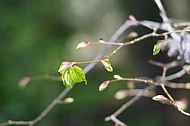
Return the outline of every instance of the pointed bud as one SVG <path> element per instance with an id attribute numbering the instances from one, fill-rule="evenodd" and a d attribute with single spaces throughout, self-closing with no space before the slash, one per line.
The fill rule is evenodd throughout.
<path id="1" fill-rule="evenodd" d="M 129 19 L 132 21 L 137 21 L 134 15 L 129 15 Z"/>
<path id="2" fill-rule="evenodd" d="M 59 103 L 57 104 L 69 104 L 75 101 L 74 100 L 74 99 L 70 97 L 66 98 L 65 100 L 57 102 Z"/>
<path id="3" fill-rule="evenodd" d="M 103 91 L 106 87 L 107 89 L 107 87 L 109 83 L 109 81 L 104 81 L 99 87 L 99 91 Z"/>
<path id="4" fill-rule="evenodd" d="M 119 75 L 114 75 L 113 77 L 118 80 L 122 80 L 124 78 Z"/>
<path id="5" fill-rule="evenodd" d="M 164 40 L 158 40 L 156 44 L 154 45 L 153 50 L 153 55 L 157 55 L 160 51 L 162 47 Z"/>
<path id="6" fill-rule="evenodd" d="M 70 97 L 69 97 L 65 99 L 64 102 L 64 103 L 68 104 L 74 102 L 74 99 Z"/>
<path id="7" fill-rule="evenodd" d="M 108 58 L 103 59 L 105 60 L 101 60 L 101 62 L 106 69 L 107 71 L 112 72 L 113 72 L 113 69 L 110 62 Z"/>
<path id="8" fill-rule="evenodd" d="M 116 92 L 115 97 L 114 95 L 115 99 L 120 100 L 126 98 L 128 94 L 127 90 L 118 90 L 120 91 Z"/>
<path id="9" fill-rule="evenodd" d="M 61 64 L 59 69 L 58 72 L 61 72 L 68 68 L 73 66 L 73 65 L 77 63 L 75 62 L 63 61 L 65 62 L 61 62 L 63 63 Z"/>
<path id="10" fill-rule="evenodd" d="M 138 33 L 136 32 L 130 32 L 127 36 L 127 38 L 133 38 L 138 37 Z"/>
<path id="11" fill-rule="evenodd" d="M 158 44 L 162 44 L 165 40 L 158 40 L 157 42 Z"/>
<path id="12" fill-rule="evenodd" d="M 30 81 L 32 79 L 29 77 L 25 77 L 21 78 L 21 80 L 19 82 L 19 87 L 24 88 L 25 88 Z"/>
<path id="13" fill-rule="evenodd" d="M 168 100 L 165 96 L 161 95 L 157 95 L 152 98 L 154 101 L 168 101 Z"/>
<path id="14" fill-rule="evenodd" d="M 188 101 L 186 99 L 182 99 L 178 101 L 174 101 L 174 104 L 181 110 L 186 110 L 188 106 Z"/>
<path id="15" fill-rule="evenodd" d="M 130 89 L 134 89 L 135 87 L 134 81 L 128 81 L 127 84 L 127 88 Z"/>
<path id="16" fill-rule="evenodd" d="M 92 43 L 88 41 L 83 41 L 77 45 L 76 49 L 79 49 L 84 48 L 90 45 Z"/>
<path id="17" fill-rule="evenodd" d="M 106 43 L 101 37 L 99 40 L 99 43 Z"/>
<path id="18" fill-rule="evenodd" d="M 187 83 L 185 87 L 187 88 L 185 89 L 190 89 L 190 83 Z"/>

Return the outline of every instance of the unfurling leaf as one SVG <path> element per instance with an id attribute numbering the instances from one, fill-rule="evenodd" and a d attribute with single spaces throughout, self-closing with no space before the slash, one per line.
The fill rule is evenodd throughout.
<path id="1" fill-rule="evenodd" d="M 99 91 L 103 91 L 106 87 L 107 89 L 107 87 L 110 82 L 109 81 L 105 81 L 102 83 L 101 84 L 99 87 Z"/>
<path id="2" fill-rule="evenodd" d="M 81 68 L 75 65 L 76 66 L 71 67 L 70 74 L 72 80 L 79 83 L 80 82 L 85 82 L 85 84 L 87 84 L 87 80 L 86 79 L 85 74 Z"/>
<path id="3" fill-rule="evenodd" d="M 105 60 L 101 60 L 102 65 L 103 64 L 107 71 L 112 72 L 113 72 L 113 69 L 110 62 L 108 58 L 103 59 Z"/>
<path id="4" fill-rule="evenodd" d="M 72 89 L 72 80 L 70 74 L 70 68 L 65 69 L 67 70 L 63 70 L 65 71 L 60 74 L 62 74 L 62 78 L 63 84 L 67 87 L 71 87 Z"/>
<path id="5" fill-rule="evenodd" d="M 154 45 L 153 50 L 153 55 L 157 55 L 160 51 L 162 47 L 164 41 L 162 40 L 158 40 L 156 44 Z"/>
<path id="6" fill-rule="evenodd" d="M 62 75 L 62 79 L 63 83 L 66 87 L 68 87 L 72 88 L 72 82 L 78 82 L 76 83 L 85 82 L 85 84 L 87 84 L 87 80 L 86 79 L 85 74 L 81 68 L 75 65 L 73 67 L 73 65 L 69 67 L 67 67 L 67 68 L 60 71 L 61 75 Z"/>
<path id="7" fill-rule="evenodd" d="M 90 45 L 92 43 L 88 41 L 84 41 L 80 43 L 79 43 L 76 48 L 77 49 L 85 48 L 86 47 Z"/>

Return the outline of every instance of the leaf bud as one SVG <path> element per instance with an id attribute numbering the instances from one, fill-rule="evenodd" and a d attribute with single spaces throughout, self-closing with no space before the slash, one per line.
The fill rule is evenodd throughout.
<path id="1" fill-rule="evenodd" d="M 164 101 L 168 101 L 168 100 L 165 96 L 161 95 L 157 95 L 152 98 L 154 101 L 161 101 L 159 102 Z"/>
<path id="2" fill-rule="evenodd" d="M 102 83 L 101 84 L 99 87 L 99 91 L 103 91 L 106 87 L 107 89 L 107 87 L 110 82 L 109 81 L 105 81 Z"/>
<path id="3" fill-rule="evenodd" d="M 27 84 L 31 81 L 31 78 L 29 77 L 25 77 L 21 78 L 21 80 L 19 82 L 19 87 L 24 88 L 28 85 Z"/>
<path id="4" fill-rule="evenodd" d="M 76 49 L 79 49 L 84 48 L 90 45 L 92 43 L 88 41 L 83 41 L 77 45 Z"/>
<path id="5" fill-rule="evenodd" d="M 119 75 L 114 75 L 113 77 L 118 80 L 122 80 L 124 78 Z"/>
<path id="6" fill-rule="evenodd" d="M 116 92 L 115 96 L 114 94 L 115 99 L 120 100 L 126 98 L 128 94 L 127 90 L 118 90 L 120 91 Z"/>
<path id="7" fill-rule="evenodd" d="M 101 62 L 106 69 L 107 71 L 112 72 L 113 72 L 113 69 L 110 62 L 108 58 L 104 58 L 106 59 L 101 60 Z"/>
<path id="8" fill-rule="evenodd" d="M 182 99 L 178 101 L 174 101 L 174 104 L 181 110 L 186 110 L 188 106 L 188 101 L 187 100 L 183 98 L 184 99 Z"/>
<path id="9" fill-rule="evenodd" d="M 129 19 L 132 21 L 137 21 L 134 15 L 129 15 Z"/>
<path id="10" fill-rule="evenodd" d="M 77 63 L 75 62 L 64 61 L 63 63 L 62 61 L 62 65 L 61 63 L 59 70 L 58 68 L 58 72 L 61 72 L 70 67 L 74 65 L 75 64 Z"/>

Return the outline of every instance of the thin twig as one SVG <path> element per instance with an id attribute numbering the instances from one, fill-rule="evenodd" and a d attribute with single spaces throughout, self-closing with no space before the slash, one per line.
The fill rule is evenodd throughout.
<path id="1" fill-rule="evenodd" d="M 163 90 L 171 101 L 172 102 L 174 102 L 174 100 L 172 96 L 170 94 L 166 88 L 164 84 L 164 79 L 166 75 L 167 69 L 167 67 L 163 67 L 163 70 L 161 80 L 162 83 L 161 86 Z"/>
<path id="2" fill-rule="evenodd" d="M 147 87 L 143 90 L 145 91 L 140 92 L 134 97 L 130 100 L 128 101 L 124 104 L 115 112 L 111 115 L 105 118 L 106 121 L 108 121 L 112 120 L 113 121 L 111 117 L 113 116 L 116 117 L 122 113 L 125 109 L 129 107 L 137 101 L 143 96 L 144 92 L 148 91 L 146 90 L 150 90 L 156 87 L 154 86 L 156 85 L 151 85 Z"/>
<path id="3" fill-rule="evenodd" d="M 58 97 L 54 100 L 53 101 L 38 117 L 34 120 L 35 123 L 42 119 L 45 115 L 47 115 L 48 112 L 57 105 L 57 102 L 61 100 L 71 89 L 70 88 L 66 88 L 66 89 L 62 91 Z M 113 35 L 109 41 L 110 42 L 116 42 L 116 41 L 123 32 L 125 31 L 128 26 L 126 28 L 126 25 L 125 24 L 121 26 Z M 94 59 L 94 60 L 98 60 L 102 58 L 108 50 L 108 48 L 111 48 L 111 45 L 109 45 L 105 47 Z M 96 64 L 97 63 L 91 63 L 88 65 L 83 69 L 84 73 L 88 73 Z M 75 84 L 76 83 L 73 83 L 73 87 Z"/>
<path id="4" fill-rule="evenodd" d="M 164 79 L 166 81 L 168 81 L 176 79 L 181 77 L 186 74 L 186 71 L 190 71 L 190 65 L 186 67 L 185 70 L 183 69 L 180 71 L 171 75 L 166 76 Z"/>
<path id="5" fill-rule="evenodd" d="M 151 64 L 152 64 L 156 66 L 160 66 L 158 67 L 164 68 L 165 66 L 165 69 L 169 70 L 170 69 L 178 66 L 183 64 L 184 62 L 180 60 L 176 60 L 169 63 L 163 63 L 151 60 L 147 61 Z"/>
<path id="6" fill-rule="evenodd" d="M 6 123 L 1 123 L 0 125 L 4 126 L 7 125 L 27 125 L 32 126 L 38 122 L 48 114 L 57 104 L 68 92 L 70 92 L 71 89 L 69 88 L 65 88 L 49 105 L 48 107 L 43 110 L 45 111 L 41 111 L 43 112 L 33 120 L 31 121 L 11 121 L 11 124 L 10 121 L 4 122 Z M 130 27 L 130 26 L 127 21 L 113 34 L 114 35 L 110 38 L 109 42 L 116 42 L 118 38 L 122 35 L 125 30 Z M 107 45 L 94 59 L 95 60 L 100 60 L 112 46 L 113 45 Z M 97 63 L 91 63 L 89 64 L 83 69 L 84 73 L 88 73 L 96 64 Z M 73 83 L 73 87 L 75 84 L 76 83 Z"/>
<path id="7" fill-rule="evenodd" d="M 190 87 L 190 83 L 175 83 L 169 82 L 165 82 L 165 86 L 175 89 L 188 89 L 189 91 Z"/>

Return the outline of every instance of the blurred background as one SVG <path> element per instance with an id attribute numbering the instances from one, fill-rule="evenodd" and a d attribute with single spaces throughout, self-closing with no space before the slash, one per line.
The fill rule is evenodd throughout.
<path id="1" fill-rule="evenodd" d="M 0 92 L 0 123 L 10 120 L 31 120 L 38 116 L 64 88 L 63 83 L 49 80 L 37 80 L 30 82 L 28 86 L 24 89 L 19 89 L 18 84 L 19 80 L 25 76 L 36 76 L 45 74 L 59 76 L 58 69 L 61 62 L 66 60 L 73 61 L 81 61 L 92 60 L 97 53 L 104 47 L 102 46 L 91 46 L 82 50 L 75 50 L 78 43 L 84 40 L 97 41 L 102 37 L 107 42 L 114 32 L 118 28 L 123 24 L 130 14 L 134 14 L 137 19 L 144 20 L 161 21 L 157 7 L 152 0 L 143 0 L 139 1 L 129 0 L 121 0 L 119 1 L 113 0 L 41 0 L 0 0 Z M 128 77 L 136 77 L 141 76 L 154 77 L 161 73 L 161 69 L 151 65 L 146 62 L 150 59 L 169 61 L 173 59 L 168 59 L 164 53 L 152 58 L 152 48 L 157 39 L 149 39 L 140 43 L 123 48 L 119 53 L 115 55 L 111 61 L 114 68 L 114 73 L 108 73 L 101 65 L 97 65 L 94 69 L 87 74 L 88 85 L 81 84 L 77 84 L 66 97 L 74 97 L 75 103 L 64 105 L 58 105 L 44 118 L 35 126 L 109 126 L 114 124 L 111 122 L 105 122 L 104 118 L 111 114 L 129 99 L 118 101 L 114 99 L 114 93 L 121 89 L 126 87 L 126 83 L 118 83 L 114 84 L 102 92 L 97 91 L 99 86 L 104 80 L 111 79 L 114 74 L 118 74 Z M 134 126 L 160 126 L 171 125 L 176 126 L 181 125 L 186 126 L 190 125 L 190 118 L 179 113 L 175 108 L 152 101 L 150 98 L 143 98 L 126 110 L 119 118 L 128 124 Z M 190 1 L 186 0 L 177 1 L 169 0 L 165 0 L 163 3 L 170 17 L 182 19 L 186 20 L 190 19 L 189 13 L 190 11 Z M 170 90 L 177 100 L 184 97 L 189 99 L 190 92 L 186 90 Z M 136 29 L 140 35 L 149 32 L 146 28 Z"/>

